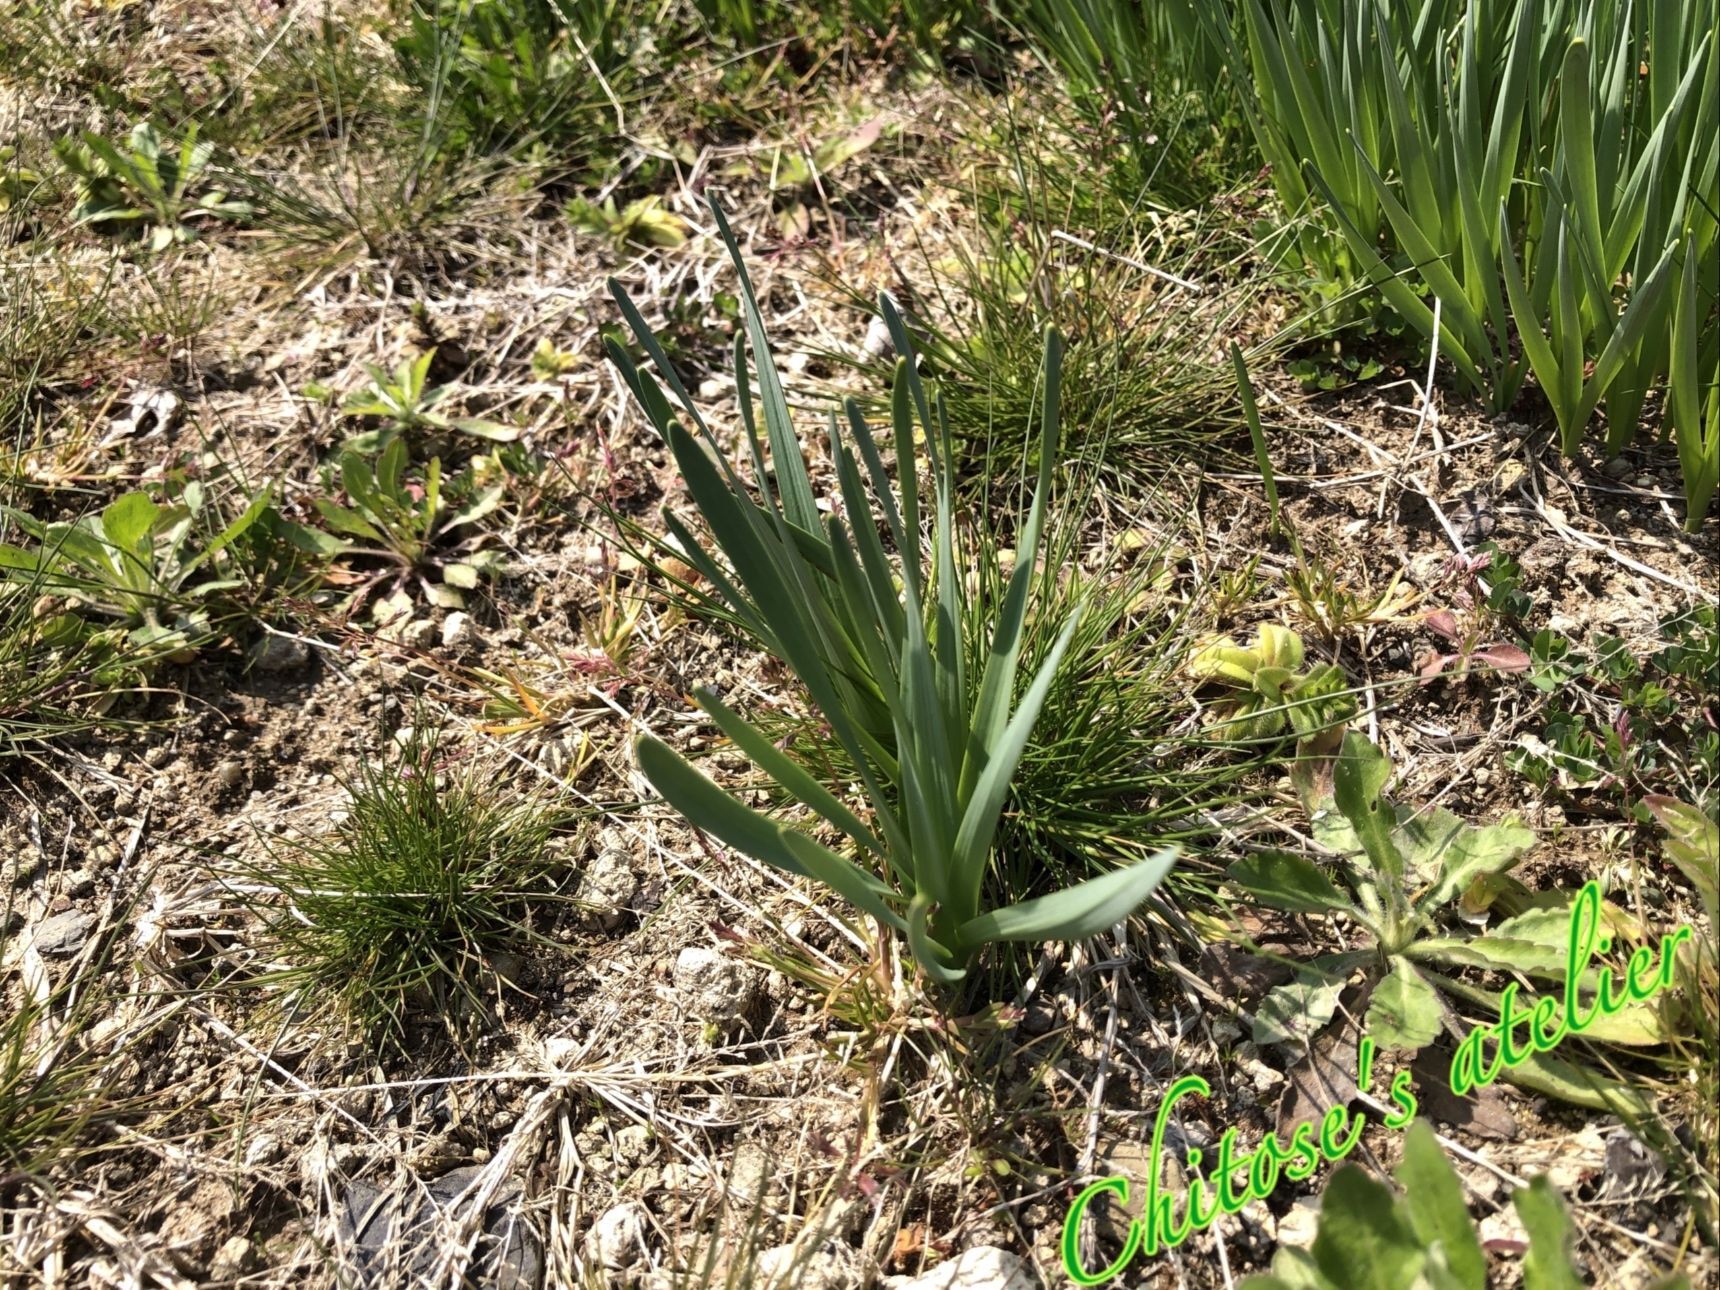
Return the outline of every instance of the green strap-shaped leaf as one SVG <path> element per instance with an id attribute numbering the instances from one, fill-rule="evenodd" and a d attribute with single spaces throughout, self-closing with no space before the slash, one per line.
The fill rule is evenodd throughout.
<path id="1" fill-rule="evenodd" d="M 734 799 L 654 736 L 642 735 L 635 745 L 640 768 L 659 793 L 694 826 L 750 856 L 800 876 L 810 875 L 783 840 L 783 827 Z"/>
<path id="2" fill-rule="evenodd" d="M 907 935 L 912 955 L 929 976 L 940 983 L 948 985 L 957 983 L 965 977 L 967 969 L 954 963 L 955 953 L 932 937 L 929 927 L 932 899 L 928 892 L 917 893 L 907 912 Z"/>
<path id="3" fill-rule="evenodd" d="M 905 930 L 903 920 L 886 903 L 895 895 L 885 883 L 797 830 L 778 824 L 730 796 L 659 740 L 644 734 L 635 745 L 640 768 L 659 793 L 694 826 L 746 854 L 796 875 L 816 878 L 897 931 Z"/>
<path id="4" fill-rule="evenodd" d="M 1601 218 L 1594 129 L 1590 90 L 1590 60 L 1587 42 L 1579 36 L 1567 48 L 1558 90 L 1560 141 L 1563 163 L 1575 209 L 1575 225 L 1584 247 L 1590 251 L 1597 263 L 1604 259 L 1605 238 Z"/>
<path id="5" fill-rule="evenodd" d="M 957 933 L 958 945 L 969 949 L 995 941 L 1073 940 L 1096 934 L 1129 916 L 1152 892 L 1175 864 L 1179 850 L 1170 846 L 1141 861 L 1052 894 L 984 913 L 963 923 Z"/>
<path id="6" fill-rule="evenodd" d="M 1431 339 L 1435 334 L 1433 310 L 1382 259 L 1375 246 L 1356 226 L 1339 204 L 1337 196 L 1317 171 L 1310 178 L 1331 207 L 1331 213 L 1345 241 L 1370 281 L 1401 316 Z M 1445 328 L 1441 317 L 1440 353 L 1474 390 L 1486 391 L 1489 387 L 1459 335 Z"/>
<path id="7" fill-rule="evenodd" d="M 783 843 L 807 874 L 828 885 L 863 911 L 893 930 L 903 933 L 907 931 L 907 923 L 887 902 L 897 899 L 896 893 L 874 876 L 802 833 L 786 827 L 781 829 Z"/>
<path id="8" fill-rule="evenodd" d="M 1650 329 L 1665 326 L 1669 317 L 1670 287 L 1677 246 L 1669 246 L 1645 280 L 1637 284 L 1620 320 L 1596 360 L 1578 411 L 1578 420 L 1585 422 Z"/>
<path id="9" fill-rule="evenodd" d="M 820 522 L 813 491 L 770 347 L 757 299 L 740 250 L 717 200 L 712 195 L 708 200 L 719 234 L 730 254 L 742 292 L 744 322 L 752 349 L 762 412 L 771 449 L 776 482 L 781 495 L 784 517 L 805 531 L 818 531 Z"/>
<path id="10" fill-rule="evenodd" d="M 1066 623 L 1016 711 L 993 744 L 987 748 L 987 758 L 972 789 L 954 841 L 954 859 L 958 910 L 977 910 L 979 891 L 1000 813 L 1012 779 L 1059 667 L 1082 617 L 1078 608 Z"/>
<path id="11" fill-rule="evenodd" d="M 857 817 L 806 770 L 776 746 L 769 738 L 727 706 L 711 690 L 701 687 L 694 692 L 699 703 L 736 747 L 798 800 L 851 837 L 854 841 L 882 858 L 885 852 L 883 845 Z"/>
<path id="12" fill-rule="evenodd" d="M 1501 203 L 1499 211 L 1500 245 L 1507 296 L 1516 329 L 1530 368 L 1553 406 L 1560 427 L 1562 443 L 1571 432 L 1565 428 L 1571 415 L 1559 399 L 1563 386 L 1560 364 L 1543 330 L 1540 316 L 1533 303 L 1511 240 L 1512 228 L 1505 204 Z"/>
<path id="13" fill-rule="evenodd" d="M 1034 578 L 1038 546 L 1047 503 L 1059 434 L 1062 341 L 1056 330 L 1047 328 L 1044 339 L 1042 408 L 1037 481 L 1029 516 L 1019 538 L 1015 562 L 1001 609 L 994 626 L 989 654 L 974 709 L 973 724 L 964 757 L 961 778 L 963 797 L 977 791 L 977 783 L 987 770 L 1009 718 L 1009 703 L 1013 693 L 1030 590 Z"/>
<path id="14" fill-rule="evenodd" d="M 382 545 L 386 545 L 386 540 L 377 528 L 355 511 L 323 498 L 313 498 L 313 504 L 326 523 L 337 530 Z"/>
<path id="15" fill-rule="evenodd" d="M 1404 953 L 1413 960 L 1447 965 L 1489 968 L 1501 971 L 1515 971 L 1545 979 L 1558 980 L 1564 977 L 1566 953 L 1563 948 L 1553 949 L 1534 941 L 1513 939 L 1496 934 L 1476 938 L 1430 937 L 1415 942 Z"/>

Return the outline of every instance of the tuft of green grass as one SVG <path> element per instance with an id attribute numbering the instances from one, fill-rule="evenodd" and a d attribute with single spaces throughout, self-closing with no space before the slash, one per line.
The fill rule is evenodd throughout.
<path id="1" fill-rule="evenodd" d="M 351 797 L 346 817 L 326 835 L 274 843 L 254 875 L 273 896 L 260 905 L 273 954 L 286 965 L 268 977 L 295 992 L 302 1006 L 335 1012 L 366 1037 L 403 1046 L 414 1017 L 437 1015 L 457 1043 L 469 1039 L 493 1011 L 507 980 L 497 956 L 520 954 L 542 938 L 531 926 L 534 903 L 553 898 L 559 863 L 546 846 L 563 813 L 511 781 L 498 781 L 489 770 L 443 757 L 439 734 L 416 728 L 397 750 L 365 759 L 344 786 Z"/>
<path id="2" fill-rule="evenodd" d="M 1013 119 L 998 124 L 990 134 L 1004 160 L 975 179 L 973 222 L 942 245 L 922 249 L 927 279 L 938 285 L 902 301 L 929 386 L 942 398 L 967 482 L 988 476 L 991 462 L 1030 453 L 1043 331 L 1052 326 L 1065 338 L 1062 450 L 1071 463 L 1100 466 L 1094 480 L 1131 496 L 1149 494 L 1169 463 L 1211 457 L 1240 426 L 1230 366 L 1218 360 L 1224 338 L 1236 334 L 1255 301 L 1255 289 L 1245 280 L 1220 291 L 1217 284 L 1236 280 L 1236 258 L 1251 255 L 1222 209 L 1175 209 L 1137 188 L 1130 196 L 1104 158 L 1087 156 L 1079 140 Z M 888 371 L 879 360 L 868 374 L 887 384 Z M 867 411 L 883 413 L 886 401 L 879 397 Z"/>
<path id="3" fill-rule="evenodd" d="M 9 440 L 0 446 L 0 486 L 8 486 L 14 463 L 4 457 L 23 454 L 27 442 L 53 414 L 50 396 L 84 350 L 90 334 L 100 329 L 110 313 L 111 264 L 99 270 L 80 269 L 48 250 L 33 256 L 17 245 L 29 234 L 29 212 L 20 204 L 0 213 L 0 245 L 12 246 L 12 253 L 0 258 L 0 424 Z"/>
<path id="4" fill-rule="evenodd" d="M 94 633 L 66 610 L 62 599 L 44 593 L 42 587 L 20 582 L 0 584 L 0 765 L 17 756 L 29 756 L 53 740 L 95 726 L 120 690 L 130 683 L 140 684 L 153 652 L 129 644 L 121 631 Z"/>
<path id="5" fill-rule="evenodd" d="M 100 1124 L 141 1110 L 144 1096 L 115 1086 L 112 1058 L 85 1043 L 91 1026 L 114 1015 L 114 994 L 103 974 L 111 963 L 112 929 L 124 922 L 111 920 L 67 969 L 52 967 L 28 947 L 32 932 L 16 901 L 21 892 L 8 889 L 0 910 L 0 1041 L 0 1204 L 8 1201 L 18 1187 L 49 1176 L 74 1176 L 80 1162 L 101 1146 Z"/>
<path id="6" fill-rule="evenodd" d="M 1033 731 L 1013 782 L 994 858 L 995 881 L 1011 891 L 1052 890 L 1136 861 L 1163 846 L 1181 843 L 1187 858 L 1166 880 L 1167 894 L 1198 892 L 1211 886 L 1202 844 L 1212 838 L 1212 814 L 1254 796 L 1250 778 L 1271 752 L 1266 747 L 1228 747 L 1196 728 L 1191 718 L 1185 665 L 1210 623 L 1205 599 L 1178 572 L 1179 550 L 1144 524 L 1107 532 L 1095 522 L 1091 500 L 1099 490 L 1078 475 L 1052 513 L 1033 611 L 1023 633 L 1024 672 L 1036 666 L 1053 644 L 1053 626 L 1072 616 L 1078 624 L 1046 697 L 1045 717 Z M 990 531 L 981 546 L 998 548 L 1004 535 Z"/>

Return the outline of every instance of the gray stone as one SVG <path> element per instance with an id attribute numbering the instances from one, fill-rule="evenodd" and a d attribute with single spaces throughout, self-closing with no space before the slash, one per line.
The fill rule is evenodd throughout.
<path id="1" fill-rule="evenodd" d="M 439 1251 L 434 1219 L 439 1213 L 457 1224 L 465 1218 L 473 1202 L 461 1196 L 482 1171 L 473 1166 L 453 1170 L 421 1186 L 415 1184 L 387 1192 L 367 1182 L 353 1182 L 346 1193 L 339 1224 L 341 1242 L 350 1252 L 360 1285 L 379 1288 L 427 1282 L 434 1272 Z M 542 1280 L 544 1262 L 542 1246 L 537 1234 L 522 1221 L 518 1211 L 519 1187 L 505 1184 L 481 1218 L 483 1231 L 468 1269 L 471 1282 L 493 1290 L 535 1290 Z"/>
<path id="2" fill-rule="evenodd" d="M 575 898 L 588 906 L 590 919 L 604 930 L 611 930 L 620 924 L 636 899 L 640 889 L 640 877 L 631 854 L 605 835 L 597 854 L 583 872 Z"/>
<path id="3" fill-rule="evenodd" d="M 996 1247 L 978 1246 L 969 1249 L 958 1257 L 916 1277 L 889 1277 L 884 1284 L 893 1290 L 1040 1290 L 1040 1282 L 1021 1257 Z"/>
<path id="4" fill-rule="evenodd" d="M 309 647 L 298 639 L 269 633 L 260 638 L 252 647 L 249 653 L 252 664 L 256 670 L 264 673 L 275 674 L 297 671 L 307 665 L 310 655 Z"/>
<path id="5" fill-rule="evenodd" d="M 93 916 L 80 910 L 71 910 L 50 917 L 37 924 L 32 932 L 31 943 L 38 953 L 46 957 L 63 957 L 78 953 L 83 947 L 96 922 Z"/>
<path id="6" fill-rule="evenodd" d="M 700 1020 L 727 1030 L 745 1021 L 757 997 L 757 974 L 744 964 L 710 946 L 688 946 L 681 951 L 674 965 L 673 984 L 687 1013 Z"/>
<path id="7" fill-rule="evenodd" d="M 644 1205 L 636 1201 L 627 1201 L 614 1206 L 600 1215 L 585 1238 L 585 1252 L 589 1260 L 608 1272 L 622 1271 L 636 1264 L 645 1253 L 645 1235 L 650 1216 Z"/>
<path id="8" fill-rule="evenodd" d="M 444 647 L 452 649 L 461 649 L 476 643 L 478 634 L 469 614 L 462 611 L 455 611 L 448 614 L 441 626 L 441 639 Z"/>
<path id="9" fill-rule="evenodd" d="M 253 1248 L 249 1239 L 243 1236 L 234 1236 L 222 1244 L 211 1259 L 208 1270 L 210 1280 L 217 1282 L 236 1280 L 248 1270 L 254 1258 Z"/>
<path id="10" fill-rule="evenodd" d="M 832 1243 L 810 1251 L 798 1250 L 792 1245 L 779 1246 L 765 1251 L 755 1259 L 753 1284 L 760 1290 L 856 1290 L 861 1281 L 854 1252 L 847 1247 Z"/>

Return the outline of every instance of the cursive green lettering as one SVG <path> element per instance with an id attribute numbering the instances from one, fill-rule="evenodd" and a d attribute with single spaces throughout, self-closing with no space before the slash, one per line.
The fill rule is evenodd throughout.
<path id="1" fill-rule="evenodd" d="M 1076 1198 L 1065 1221 L 1061 1245 L 1062 1257 L 1067 1274 L 1076 1284 L 1086 1286 L 1101 1284 L 1121 1274 L 1138 1251 L 1142 1238 L 1141 1224 L 1139 1219 L 1131 1221 L 1123 1251 L 1113 1263 L 1098 1272 L 1088 1271 L 1081 1262 L 1079 1251 L 1080 1224 L 1087 1208 L 1097 1196 L 1106 1192 L 1114 1192 L 1120 1204 L 1127 1205 L 1130 1187 L 1127 1177 L 1115 1176 L 1088 1185 Z"/>

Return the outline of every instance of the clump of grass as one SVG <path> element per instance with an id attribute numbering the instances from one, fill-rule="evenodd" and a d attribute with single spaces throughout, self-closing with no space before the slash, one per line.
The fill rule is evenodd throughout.
<path id="1" fill-rule="evenodd" d="M 52 1001 L 23 996 L 0 1007 L 0 1169 L 7 1175 L 38 1175 L 60 1159 L 88 1124 L 99 1106 L 100 1058 L 74 1056 L 75 1047 L 58 1038 L 60 1020 L 53 1015 Z M 0 931 L 0 947 L 10 959 L 11 937 Z M 9 1189 L 14 1179 L 0 1180 L 0 1194 Z M 26 991 L 28 986 L 8 983 L 8 990 Z"/>
<path id="2" fill-rule="evenodd" d="M 111 269 L 81 271 L 51 252 L 32 256 L 27 238 L 32 231 L 27 210 L 21 204 L 0 214 L 0 245 L 11 245 L 14 253 L 0 259 L 0 426 L 11 428 L 10 442 L 0 448 L 22 454 L 28 429 L 49 417 L 47 393 L 67 370 L 108 315 Z M 6 481 L 12 462 L 0 462 L 7 467 L 0 480 Z"/>
<path id="3" fill-rule="evenodd" d="M 347 816 L 325 835 L 274 844 L 257 877 L 280 898 L 263 911 L 273 951 L 287 965 L 273 978 L 296 992 L 302 1004 L 334 1010 L 366 1037 L 402 1043 L 415 1015 L 438 1015 L 456 1042 L 465 1041 L 492 1011 L 505 982 L 496 956 L 519 953 L 539 938 L 530 925 L 532 902 L 553 897 L 557 863 L 546 846 L 561 814 L 545 801 L 473 764 L 450 764 L 437 733 L 415 730 L 396 753 L 365 759 L 344 786 L 351 797 Z"/>
<path id="4" fill-rule="evenodd" d="M 110 929 L 123 924 L 125 909 L 119 911 L 67 967 L 52 965 L 28 948 L 33 934 L 26 914 L 16 906 L 25 889 L 17 887 L 0 899 L 0 1204 L 34 1180 L 68 1176 L 108 1139 L 99 1126 L 144 1109 L 148 1094 L 121 1086 L 114 1073 L 122 1068 L 110 1054 L 90 1048 L 87 1040 L 92 1026 L 115 1015 L 115 988 L 108 973 L 116 940 Z M 127 1028 L 133 1041 L 149 1027 L 146 1021 Z M 13 1270 L 0 1256 L 0 1281 Z"/>
<path id="5" fill-rule="evenodd" d="M 1249 255 L 1234 220 L 1216 207 L 1182 210 L 1156 204 L 1149 189 L 1129 189 L 1070 137 L 1011 119 L 993 131 L 1005 161 L 976 180 L 974 221 L 945 245 L 924 247 L 926 278 L 937 287 L 911 293 L 906 310 L 926 377 L 942 398 L 966 476 L 986 476 L 990 462 L 1030 452 L 1043 330 L 1053 326 L 1064 338 L 1064 454 L 1074 463 L 1100 466 L 1094 482 L 1115 486 L 1127 496 L 1150 492 L 1168 462 L 1211 456 L 1215 445 L 1240 428 L 1231 369 L 1221 358 L 1223 340 L 1237 333 L 1255 298 L 1249 285 L 1216 290 L 1237 277 L 1234 262 Z M 889 374 L 879 362 L 872 374 L 883 384 Z"/>
<path id="6" fill-rule="evenodd" d="M 1023 656 L 1029 671 L 1053 644 L 1053 626 L 1072 616 L 1078 624 L 1046 699 L 1047 718 L 1035 728 L 1014 779 L 994 860 L 997 881 L 1016 891 L 1068 884 L 1134 861 L 1167 844 L 1184 843 L 1189 858 L 1166 880 L 1170 894 L 1210 887 L 1209 872 L 1199 843 L 1213 834 L 1212 813 L 1249 797 L 1248 778 L 1271 749 L 1226 747 L 1198 729 L 1183 666 L 1210 623 L 1201 597 L 1185 594 L 1176 547 L 1145 525 L 1099 525 L 1091 500 L 1099 491 L 1078 477 L 1052 516 L 1034 612 L 1024 630 Z M 1004 540 L 993 531 L 982 540 L 994 549 Z"/>
<path id="7" fill-rule="evenodd" d="M 130 643 L 121 631 L 92 631 L 66 609 L 66 600 L 47 593 L 39 583 L 0 583 L 0 766 L 17 757 L 33 757 L 55 740 L 98 725 L 123 690 L 143 685 L 149 665 L 159 661 L 159 651 Z"/>

